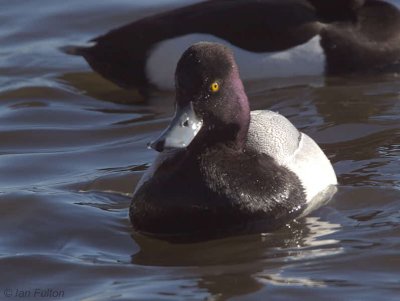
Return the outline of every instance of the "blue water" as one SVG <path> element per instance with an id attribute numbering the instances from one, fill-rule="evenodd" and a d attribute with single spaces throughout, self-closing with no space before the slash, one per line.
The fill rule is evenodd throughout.
<path id="1" fill-rule="evenodd" d="M 274 233 L 264 236 L 254 235 L 186 245 L 175 245 L 138 236 L 132 232 L 128 216 L 128 208 L 135 185 L 156 155 L 145 146 L 167 123 L 173 108 L 173 93 L 155 93 L 148 103 L 138 103 L 133 92 L 125 91 L 102 79 L 92 71 L 82 59 L 66 55 L 57 48 L 71 44 L 82 43 L 110 29 L 144 16 L 179 5 L 182 1 L 159 0 L 155 1 L 81 1 L 20 0 L 0 2 L 2 24 L 0 37 L 0 300 L 305 300 L 398 300 L 400 291 L 400 82 L 399 78 L 374 78 L 362 81 L 347 82 L 339 79 L 326 83 L 323 78 L 298 78 L 273 82 L 246 82 L 253 109 L 270 109 L 278 111 L 321 144 L 333 163 L 340 183 L 338 193 L 328 205 Z"/>

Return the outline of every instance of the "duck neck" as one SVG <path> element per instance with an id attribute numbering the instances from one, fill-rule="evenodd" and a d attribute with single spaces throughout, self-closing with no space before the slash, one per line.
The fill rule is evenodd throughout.
<path id="1" fill-rule="evenodd" d="M 250 108 L 248 98 L 238 72 L 233 75 L 231 83 L 234 88 L 236 92 L 235 94 L 236 102 L 239 108 L 237 112 L 235 118 L 237 126 L 238 124 L 238 129 L 235 138 L 235 145 L 242 149 L 244 148 L 248 133 L 250 122 Z"/>

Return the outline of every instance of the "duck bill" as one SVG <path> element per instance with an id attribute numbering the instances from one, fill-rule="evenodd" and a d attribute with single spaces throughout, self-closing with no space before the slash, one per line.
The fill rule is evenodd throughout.
<path id="1" fill-rule="evenodd" d="M 178 105 L 176 108 L 175 114 L 171 122 L 167 128 L 157 139 L 149 144 L 149 147 L 159 152 L 162 152 L 166 150 L 182 149 L 187 147 L 191 143 L 198 133 L 203 125 L 203 121 L 197 117 L 195 112 L 193 108 L 192 101 L 190 103 L 181 109 Z"/>

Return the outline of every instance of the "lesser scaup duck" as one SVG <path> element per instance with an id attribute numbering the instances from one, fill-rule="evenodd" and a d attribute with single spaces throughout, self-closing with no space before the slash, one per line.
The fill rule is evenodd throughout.
<path id="1" fill-rule="evenodd" d="M 335 189 L 336 177 L 330 162 L 315 142 L 306 135 L 298 131 L 285 117 L 270 111 L 257 111 L 250 113 L 249 105 L 233 54 L 227 47 L 216 43 L 202 42 L 190 47 L 183 55 L 176 68 L 176 113 L 169 126 L 150 146 L 161 153 L 137 185 L 130 208 L 130 216 L 134 229 L 139 232 L 163 238 L 184 237 L 205 239 L 238 234 L 264 232 L 278 228 L 299 215 L 312 203 L 330 197 Z"/>
<path id="2" fill-rule="evenodd" d="M 394 5 L 378 0 L 215 0 L 203 2 L 144 18 L 93 39 L 94 46 L 88 47 L 66 47 L 65 52 L 83 56 L 94 70 L 106 78 L 125 88 L 136 88 L 145 95 L 151 85 L 163 89 L 173 89 L 173 76 L 176 64 L 184 50 L 195 42 L 202 41 L 220 42 L 233 49 L 244 80 L 302 75 L 319 75 L 325 73 L 333 75 L 372 72 L 400 72 L 400 12 Z"/>

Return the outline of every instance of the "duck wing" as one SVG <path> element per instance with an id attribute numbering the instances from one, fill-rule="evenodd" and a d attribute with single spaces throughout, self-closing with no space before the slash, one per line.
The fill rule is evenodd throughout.
<path id="1" fill-rule="evenodd" d="M 329 160 L 316 142 L 307 135 L 297 130 L 295 126 L 285 117 L 277 113 L 270 111 L 251 111 L 251 119 L 247 141 L 247 148 L 260 153 L 264 153 L 275 159 L 278 164 L 286 167 L 292 171 L 297 175 L 304 186 L 308 203 L 329 186 L 337 184 L 336 176 L 332 166 Z"/>

